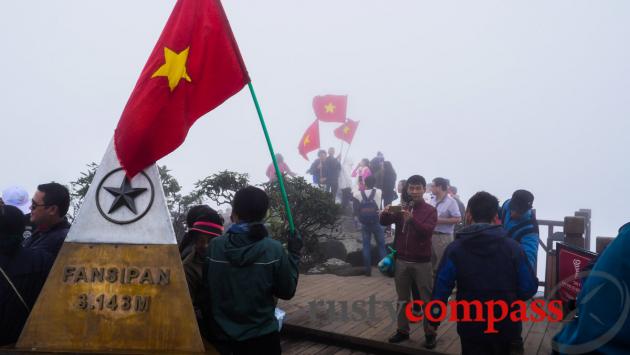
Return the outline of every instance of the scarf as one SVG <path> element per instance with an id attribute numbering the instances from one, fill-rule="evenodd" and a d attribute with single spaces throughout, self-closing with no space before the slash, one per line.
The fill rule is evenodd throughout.
<path id="1" fill-rule="evenodd" d="M 228 230 L 228 233 L 239 234 L 248 234 L 248 233 L 250 229 L 250 224 L 246 222 L 241 222 L 243 223 L 236 223 L 231 225 Z"/>

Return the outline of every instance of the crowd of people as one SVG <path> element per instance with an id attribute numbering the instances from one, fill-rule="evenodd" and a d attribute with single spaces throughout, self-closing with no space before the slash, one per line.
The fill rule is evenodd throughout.
<path id="1" fill-rule="evenodd" d="M 357 181 L 349 195 L 354 207 L 354 215 L 362 230 L 365 276 L 372 276 L 372 238 L 380 260 L 386 256 L 385 232 L 392 233 L 394 237 L 390 247 L 396 252 L 392 271 L 398 302 L 397 330 L 388 340 L 393 344 L 409 339 L 411 320 L 428 313 L 435 316 L 441 312 L 440 308 L 422 309 L 432 301 L 446 302 L 454 297 L 459 301 L 524 301 L 532 299 L 538 288 L 536 269 L 539 237 L 532 192 L 517 189 L 501 206 L 497 197 L 483 191 L 473 194 L 465 207 L 448 178 L 436 177 L 428 185 L 423 176 L 413 175 L 396 183 L 396 175 L 391 164 L 380 154 L 371 161 L 365 158 L 351 174 Z M 201 333 L 222 354 L 281 354 L 279 326 L 275 314 L 277 299 L 291 299 L 297 290 L 302 241 L 297 230 L 288 235 L 286 247 L 270 236 L 264 222 L 269 206 L 269 198 L 263 190 L 249 186 L 235 192 L 229 223 L 217 211 L 206 205 L 195 206 L 188 211 L 186 222 L 188 229 L 179 246 L 190 295 Z M 66 217 L 70 202 L 69 192 L 64 186 L 54 182 L 39 185 L 31 198 L 25 190 L 14 187 L 4 190 L 0 202 L 0 345 L 15 343 L 69 231 L 70 225 Z M 498 332 L 489 334 L 479 322 L 460 322 L 457 326 L 463 354 L 519 354 L 523 353 L 522 323 L 508 317 L 496 322 Z M 337 193 L 341 164 L 332 149 L 322 153 L 309 169 L 317 183 L 333 195 Z M 628 266 L 619 262 L 620 249 L 626 248 L 630 227 L 620 229 L 619 237 L 598 260 L 593 270 L 613 272 L 618 278 L 628 278 Z M 558 349 L 569 349 L 573 342 L 584 341 L 599 335 L 580 319 L 576 319 L 557 335 Z M 431 349 L 436 346 L 439 323 L 424 317 L 422 324 L 425 336 L 424 347 Z M 627 321 L 618 335 L 602 345 L 614 350 L 623 349 L 624 336 L 630 334 Z M 586 279 L 585 289 L 608 287 L 600 281 Z M 487 317 L 488 309 L 472 309 L 471 317 Z M 293 174 L 280 155 L 278 161 L 283 173 Z M 590 296 L 611 298 L 610 291 Z M 600 311 L 613 317 L 601 303 L 597 303 Z M 581 311 L 588 311 L 587 306 L 580 305 Z M 412 316 L 404 310 L 413 309 Z"/>
<path id="2" fill-rule="evenodd" d="M 26 190 L 18 187 L 11 187 L 3 191 L 0 208 L 0 345 L 12 344 L 16 341 L 36 300 L 68 233 L 70 226 L 66 216 L 70 203 L 69 191 L 62 185 L 54 182 L 39 185 L 31 198 Z"/>
<path id="3" fill-rule="evenodd" d="M 385 235 L 392 232 L 394 239 L 389 247 L 395 252 L 394 268 L 386 273 L 394 276 L 399 305 L 397 331 L 388 341 L 398 343 L 409 339 L 410 321 L 404 309 L 410 304 L 414 316 L 422 315 L 424 311 L 416 301 L 427 302 L 437 300 L 445 302 L 454 297 L 458 300 L 471 301 L 504 300 L 509 304 L 516 300 L 531 300 L 538 288 L 538 281 L 536 277 L 539 240 L 539 230 L 533 205 L 534 195 L 528 190 L 517 190 L 501 205 L 496 197 L 486 192 L 477 192 L 465 205 L 448 179 L 437 177 L 427 184 L 424 178 L 418 174 L 396 183 L 396 174 L 391 163 L 379 152 L 374 159 L 362 159 L 350 174 L 355 181 L 348 195 L 354 207 L 354 215 L 362 231 L 363 261 L 366 276 L 372 276 L 372 239 L 379 261 L 386 256 L 387 245 Z M 521 336 L 522 323 L 508 318 L 498 324 L 499 334 L 486 334 L 482 325 L 472 322 L 457 324 L 463 354 L 522 354 L 524 348 Z M 344 171 L 339 169 L 339 156 L 335 157 L 333 148 L 328 152 L 321 150 L 308 172 L 313 175 L 313 183 L 333 193 L 331 181 L 342 181 Z M 577 319 L 556 336 L 554 345 L 561 351 L 573 349 L 571 345 L 605 332 L 605 326 L 600 327 L 598 332 L 591 331 L 586 323 Z M 436 332 L 440 323 L 425 321 L 423 325 L 425 336 L 424 347 L 431 349 L 436 346 Z M 620 236 L 630 235 L 630 227 L 620 229 Z M 607 318 L 614 319 L 613 312 L 598 307 L 599 312 L 610 313 Z M 619 334 L 630 334 L 629 321 Z M 603 287 L 600 282 L 593 281 L 588 288 Z M 613 268 L 610 254 L 606 259 L 609 271 Z M 606 344 L 612 349 L 619 349 L 620 345 Z M 622 270 L 614 270 L 617 276 Z M 393 204 L 400 197 L 399 204 Z M 430 310 L 439 313 L 440 309 Z"/>
<path id="4" fill-rule="evenodd" d="M 410 328 L 408 315 L 403 310 L 410 301 L 419 300 L 426 304 L 434 300 L 447 302 L 457 284 L 457 300 L 473 301 L 529 299 L 536 293 L 538 284 L 535 272 L 538 247 L 538 231 L 533 208 L 533 195 L 526 190 L 518 190 L 500 209 L 498 199 L 487 192 L 479 192 L 470 199 L 466 208 L 447 178 L 435 177 L 428 186 L 425 179 L 419 175 L 414 175 L 405 180 L 401 180 L 398 185 L 401 196 L 400 205 L 386 205 L 380 213 L 379 224 L 383 227 L 394 225 L 395 236 L 393 247 L 396 252 L 394 275 L 399 304 L 398 329 L 388 342 L 398 343 L 409 339 Z M 522 352 L 521 322 L 502 322 L 500 336 L 489 336 L 483 333 L 483 325 L 472 323 L 458 324 L 463 354 L 505 354 Z M 439 325 L 425 319 L 423 325 L 425 337 L 424 346 L 429 349 L 436 347 L 436 329 Z M 425 311 L 415 307 L 414 314 L 421 314 Z M 537 244 L 530 244 L 530 238 L 534 239 Z M 526 258 L 523 249 L 529 250 Z"/>
<path id="5" fill-rule="evenodd" d="M 269 198 L 262 189 L 250 186 L 236 192 L 233 200 L 230 227 L 224 231 L 224 218 L 208 205 L 193 206 L 188 213 L 186 221 L 188 230 L 179 246 L 192 303 L 202 335 L 223 354 L 253 354 L 263 349 L 269 354 L 280 353 L 279 329 L 275 314 L 277 299 L 290 299 L 296 291 L 302 240 L 296 231 L 289 236 L 286 251 L 281 243 L 270 237 L 263 222 L 269 207 Z M 16 342 L 71 227 L 66 217 L 70 203 L 69 191 L 62 184 L 54 183 L 40 184 L 31 198 L 25 189 L 14 187 L 5 190 L 0 201 L 0 347 Z"/>

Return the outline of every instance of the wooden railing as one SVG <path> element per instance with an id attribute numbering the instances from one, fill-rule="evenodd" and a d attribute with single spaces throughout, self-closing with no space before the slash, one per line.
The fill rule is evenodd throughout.
<path id="1" fill-rule="evenodd" d="M 542 238 L 539 235 L 539 243 L 546 252 L 548 252 L 553 249 L 553 240 L 548 240 L 554 235 L 555 231 L 555 227 L 564 227 L 564 221 L 542 220 L 538 220 L 539 227 L 547 227 L 547 235 L 546 242 L 543 242 Z"/>
<path id="2" fill-rule="evenodd" d="M 548 291 L 556 285 L 556 264 L 555 260 L 556 256 L 554 242 L 563 242 L 583 249 L 590 250 L 591 240 L 591 209 L 580 209 L 573 214 L 575 215 L 565 217 L 563 221 L 543 220 L 539 219 L 538 222 L 540 229 L 547 228 L 547 235 L 545 242 L 539 234 L 539 243 L 545 251 L 546 258 L 545 271 L 545 279 L 538 282 L 540 286 L 544 286 L 546 296 Z M 555 230 L 562 227 L 561 231 Z"/>

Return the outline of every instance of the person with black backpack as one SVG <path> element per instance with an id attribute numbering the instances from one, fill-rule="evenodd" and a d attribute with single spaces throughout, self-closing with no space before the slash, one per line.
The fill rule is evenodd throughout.
<path id="1" fill-rule="evenodd" d="M 500 211 L 500 218 L 509 238 L 516 240 L 522 247 L 535 274 L 537 270 L 537 261 L 539 241 L 539 229 L 534 208 L 533 207 L 534 195 L 530 192 L 526 190 L 518 190 L 513 193 L 512 198 L 505 201 Z"/>
<path id="2" fill-rule="evenodd" d="M 352 195 L 357 202 L 355 205 L 357 208 L 356 214 L 361 225 L 362 233 L 363 251 L 362 251 L 366 277 L 371 275 L 372 264 L 371 249 L 371 239 L 373 234 L 376 241 L 379 256 L 378 260 L 382 259 L 386 256 L 384 237 L 384 231 L 379 222 L 379 218 L 380 208 L 379 204 L 381 200 L 382 193 L 380 189 L 375 188 L 375 180 L 374 176 L 369 176 L 365 178 L 365 190 L 355 190 Z"/>

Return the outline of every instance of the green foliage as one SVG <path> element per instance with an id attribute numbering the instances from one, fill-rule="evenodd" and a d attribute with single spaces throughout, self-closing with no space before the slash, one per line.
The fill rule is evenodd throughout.
<path id="1" fill-rule="evenodd" d="M 92 163 L 87 164 L 87 171 L 81 172 L 81 176 L 74 181 L 70 182 L 70 187 L 71 209 L 68 215 L 70 221 L 73 221 L 77 214 L 82 204 L 86 194 L 92 181 L 94 177 L 98 166 L 95 162 L 90 162 Z"/>
<path id="2" fill-rule="evenodd" d="M 318 248 L 318 238 L 330 235 L 331 231 L 338 225 L 341 211 L 340 205 L 336 204 L 330 194 L 310 184 L 302 177 L 284 179 L 285 185 L 294 222 L 303 239 L 305 248 L 305 260 L 310 264 L 321 261 L 322 256 Z M 270 199 L 270 210 L 267 222 L 273 237 L 285 243 L 290 229 L 278 181 L 262 184 Z"/>
<path id="3" fill-rule="evenodd" d="M 308 265 L 322 260 L 318 248 L 318 239 L 329 234 L 337 226 L 340 215 L 340 206 L 335 204 L 331 195 L 307 182 L 303 177 L 284 179 L 295 224 L 304 240 L 305 250 L 304 260 Z M 213 201 L 217 205 L 231 205 L 235 193 L 240 189 L 249 185 L 249 175 L 228 171 L 222 171 L 198 181 L 195 185 L 195 189 L 188 195 L 182 195 L 181 186 L 166 166 L 159 166 L 158 170 L 177 239 L 180 240 L 185 232 L 185 217 L 191 207 L 207 200 Z M 270 182 L 262 185 L 270 199 L 270 209 L 267 221 L 272 236 L 285 243 L 289 230 L 289 225 L 278 182 Z M 76 215 L 94 177 L 98 164 L 90 163 L 78 179 L 70 183 L 73 210 L 72 217 Z"/>
<path id="4" fill-rule="evenodd" d="M 231 205 L 235 192 L 249 185 L 249 179 L 248 174 L 242 174 L 225 170 L 205 178 L 195 183 L 195 188 L 194 195 L 207 198 L 218 206 L 225 205 Z"/>
<path id="5" fill-rule="evenodd" d="M 178 206 L 182 198 L 180 193 L 181 187 L 176 179 L 169 173 L 172 171 L 165 166 L 158 166 L 159 175 L 161 180 L 169 211 L 175 210 Z"/>
<path id="6" fill-rule="evenodd" d="M 182 203 L 184 199 L 181 194 L 181 187 L 176 178 L 169 173 L 172 171 L 165 166 L 158 166 L 158 170 L 168 208 L 177 240 L 180 240 L 185 232 L 185 217 L 189 207 Z"/>

